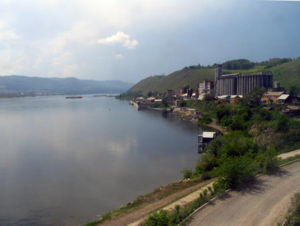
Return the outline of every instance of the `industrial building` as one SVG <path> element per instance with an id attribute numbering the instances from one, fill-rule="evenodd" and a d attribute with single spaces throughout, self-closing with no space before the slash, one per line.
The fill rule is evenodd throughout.
<path id="1" fill-rule="evenodd" d="M 268 89 L 273 87 L 273 76 L 272 72 L 258 72 L 248 73 L 222 74 L 222 65 L 217 65 L 215 72 L 215 78 L 216 96 L 229 95 L 242 95 L 244 96 L 248 94 L 257 87 L 264 87 Z"/>

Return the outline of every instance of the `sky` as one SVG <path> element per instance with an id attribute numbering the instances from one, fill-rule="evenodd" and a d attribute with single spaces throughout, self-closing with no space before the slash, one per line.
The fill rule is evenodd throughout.
<path id="1" fill-rule="evenodd" d="M 166 75 L 187 66 L 196 64 L 209 65 L 232 59 L 244 58 L 254 61 L 260 61 L 275 57 L 287 57 L 296 58 L 300 56 L 300 1 L 242 0 L 90 0 L 0 0 L 0 75 L 18 75 L 48 77 L 75 77 L 83 79 L 106 80 L 120 80 L 134 83 L 151 75 Z"/>

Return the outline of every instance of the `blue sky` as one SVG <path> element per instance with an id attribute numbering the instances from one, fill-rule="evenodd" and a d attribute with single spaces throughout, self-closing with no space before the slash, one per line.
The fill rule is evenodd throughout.
<path id="1" fill-rule="evenodd" d="M 0 0 L 0 75 L 17 74 L 31 76 L 56 77 L 76 77 L 84 79 L 109 80 L 120 80 L 132 82 L 136 82 L 150 75 L 167 74 L 188 65 L 199 64 L 204 65 L 223 62 L 230 59 L 245 58 L 255 61 L 265 60 L 274 57 L 290 57 L 295 58 L 300 56 L 300 1 L 224 0 L 91 0 Z"/>

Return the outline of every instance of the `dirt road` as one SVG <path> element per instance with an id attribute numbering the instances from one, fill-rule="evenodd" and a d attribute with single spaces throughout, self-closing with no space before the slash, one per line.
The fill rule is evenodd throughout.
<path id="1" fill-rule="evenodd" d="M 300 149 L 298 150 L 297 150 L 281 154 L 278 156 L 279 158 L 286 159 L 290 157 L 294 157 L 295 156 L 300 155 Z"/>
<path id="2" fill-rule="evenodd" d="M 226 196 L 221 199 L 217 199 L 203 208 L 195 214 L 193 215 L 193 219 L 189 225 L 203 225 L 207 226 L 212 225 L 248 226 L 249 225 L 257 226 L 261 225 L 265 226 L 270 225 L 276 225 L 284 220 L 291 202 L 291 198 L 296 192 L 300 192 L 300 161 L 295 162 L 295 163 L 282 167 L 281 172 L 276 175 L 268 176 L 264 175 L 259 177 L 257 183 L 256 183 L 246 190 L 242 192 L 231 191 Z"/>
<path id="3" fill-rule="evenodd" d="M 134 211 L 127 214 L 126 215 L 115 218 L 109 221 L 107 221 L 100 225 L 114 226 L 127 225 L 129 224 L 134 225 L 140 224 L 138 223 L 141 222 L 146 218 L 149 213 L 153 211 L 169 204 L 180 198 L 196 191 L 204 186 L 211 183 L 214 179 L 211 180 L 202 182 L 191 187 L 187 188 L 175 193 L 168 196 L 160 200 L 157 200 L 151 203 L 141 207 Z"/>

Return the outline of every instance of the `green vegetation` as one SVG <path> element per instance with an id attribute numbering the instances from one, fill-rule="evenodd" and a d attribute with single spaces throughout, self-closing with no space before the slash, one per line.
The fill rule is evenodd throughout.
<path id="1" fill-rule="evenodd" d="M 223 68 L 229 70 L 245 70 L 253 68 L 255 65 L 256 64 L 246 59 L 237 59 L 239 60 L 234 60 L 228 61 L 222 64 Z"/>
<path id="2" fill-rule="evenodd" d="M 295 161 L 295 160 L 299 160 L 300 159 L 300 155 L 298 155 L 284 159 L 280 159 L 280 164 L 283 164 Z"/>
<path id="3" fill-rule="evenodd" d="M 222 185 L 225 189 L 230 188 L 241 188 L 246 184 L 253 181 L 257 173 L 269 173 L 275 171 L 280 162 L 276 158 L 276 153 L 274 149 L 258 145 L 252 141 L 254 140 L 242 131 L 232 131 L 223 136 L 220 136 L 207 146 L 205 154 L 202 155 L 201 159 L 196 166 L 195 175 L 200 175 L 204 178 L 209 178 L 218 177 L 220 185 Z"/>
<path id="4" fill-rule="evenodd" d="M 199 198 L 192 202 L 184 206 L 181 206 L 177 205 L 173 211 L 169 212 L 162 210 L 158 212 L 157 211 L 150 215 L 146 220 L 144 224 L 146 226 L 156 226 L 177 225 L 183 221 L 185 219 L 195 210 L 213 198 L 224 193 L 224 189 L 223 189 L 219 186 L 216 184 L 214 184 L 214 188 L 209 187 L 209 188 L 205 190 L 200 194 Z"/>
<path id="5" fill-rule="evenodd" d="M 145 79 L 141 81 L 131 88 L 127 93 L 123 94 L 125 96 L 135 96 L 139 94 L 143 96 L 147 96 L 150 91 L 162 94 L 166 92 L 169 88 L 176 91 L 188 84 L 191 88 L 196 89 L 199 83 L 206 79 L 207 80 L 214 80 L 214 69 L 210 68 L 196 68 L 192 67 L 194 68 L 189 68 L 180 70 L 172 73 L 167 76 L 152 76 Z"/>
<path id="6" fill-rule="evenodd" d="M 285 226 L 295 226 L 300 225 L 300 193 L 296 193 L 298 194 L 295 194 L 292 200 L 292 205 L 289 211 L 289 215 L 287 216 L 286 221 L 284 225 Z"/>
<path id="7" fill-rule="evenodd" d="M 198 109 L 205 114 L 199 119 L 199 123 L 203 123 L 208 118 L 216 118 L 218 124 L 228 129 L 224 136 L 219 136 L 206 147 L 205 152 L 200 158 L 192 175 L 196 177 L 200 176 L 204 179 L 218 177 L 218 183 L 225 188 L 241 188 L 246 184 L 253 181 L 257 173 L 271 173 L 277 170 L 280 162 L 276 157 L 278 153 L 292 150 L 300 148 L 300 123 L 298 119 L 292 119 L 280 112 L 280 106 L 274 106 L 272 111 L 266 109 L 259 101 L 264 90 L 256 89 L 237 104 L 231 104 L 225 103 L 221 104 L 217 104 L 206 102 L 187 101 L 187 105 Z"/>
<path id="8" fill-rule="evenodd" d="M 297 59 L 270 68 L 269 70 L 273 72 L 274 76 L 274 81 L 279 81 L 281 85 L 282 86 L 288 89 L 289 89 L 293 86 L 300 87 L 300 58 L 297 58 Z"/>
<path id="9" fill-rule="evenodd" d="M 284 63 L 290 62 L 293 60 L 290 58 L 274 58 L 276 59 L 267 60 L 269 61 L 264 61 L 258 64 L 259 65 L 265 66 L 264 67 L 265 69 L 273 67 Z"/>

